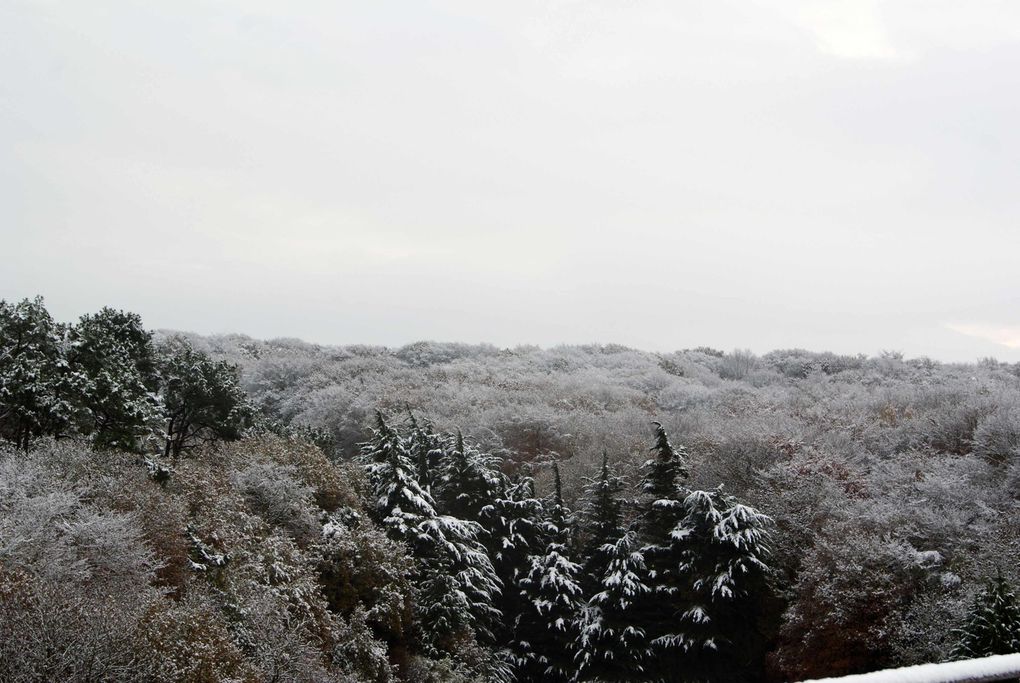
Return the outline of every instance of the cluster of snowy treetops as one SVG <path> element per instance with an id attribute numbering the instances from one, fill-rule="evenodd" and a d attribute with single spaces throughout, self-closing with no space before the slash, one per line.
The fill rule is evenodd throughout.
<path id="1" fill-rule="evenodd" d="M 797 352 L 723 354 L 706 348 L 661 356 L 615 347 L 511 350 L 425 343 L 399 349 L 314 347 L 300 342 L 151 334 L 136 315 L 106 308 L 73 324 L 56 323 L 38 299 L 0 305 L 0 680 L 645 681 L 788 680 L 1016 651 L 1020 642 L 1020 608 L 1012 588 L 1020 546 L 1020 368 L 989 361 L 971 366 Z M 671 444 L 667 432 L 682 434 L 691 451 Z"/>
<path id="2" fill-rule="evenodd" d="M 506 475 L 495 457 L 475 449 L 460 433 L 437 433 L 428 422 L 409 417 L 404 425 L 394 425 L 378 415 L 372 439 L 363 445 L 360 458 L 367 469 L 371 513 L 392 539 L 408 546 L 416 560 L 415 582 L 421 589 L 418 606 L 426 646 L 442 652 L 467 634 L 496 649 L 508 680 L 689 681 L 742 680 L 757 676 L 764 637 L 758 627 L 758 606 L 767 592 L 769 519 L 721 492 L 688 490 L 685 452 L 674 447 L 659 424 L 652 458 L 645 462 L 638 500 L 624 500 L 622 480 L 604 457 L 599 474 L 588 482 L 577 516 L 564 504 L 557 464 L 551 496 L 537 498 L 531 477 Z"/>
<path id="3" fill-rule="evenodd" d="M 210 439 L 236 438 L 251 424 L 254 412 L 238 382 L 236 367 L 195 350 L 184 337 L 171 337 L 156 345 L 138 315 L 106 308 L 95 314 L 86 314 L 74 325 L 55 322 L 39 298 L 14 304 L 0 301 L 0 437 L 25 448 L 38 436 L 62 437 L 79 434 L 97 448 L 149 451 L 155 441 L 165 455 L 179 456 L 183 451 Z"/>

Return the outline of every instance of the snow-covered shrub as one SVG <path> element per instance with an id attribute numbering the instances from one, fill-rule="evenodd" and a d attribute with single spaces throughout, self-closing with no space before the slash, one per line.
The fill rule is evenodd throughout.
<path id="1" fill-rule="evenodd" d="M 158 566 L 157 560 L 143 541 L 143 532 L 134 514 L 98 509 L 89 504 L 85 492 L 45 466 L 45 459 L 48 451 L 44 449 L 25 456 L 9 452 L 0 455 L 0 561 L 6 568 L 19 569 L 46 580 L 71 584 L 95 581 L 113 581 L 139 590 L 149 582 Z"/>
<path id="2" fill-rule="evenodd" d="M 749 350 L 740 350 L 738 349 L 726 354 L 721 360 L 719 367 L 719 376 L 724 379 L 737 380 L 745 379 L 751 372 L 757 368 L 758 360 L 756 356 Z"/>
<path id="3" fill-rule="evenodd" d="M 69 441 L 42 443 L 32 451 L 0 450 L 0 680 L 138 681 L 303 680 L 328 681 L 391 680 L 389 645 L 380 636 L 406 651 L 413 646 L 404 631 L 384 629 L 394 610 L 410 619 L 412 590 L 402 578 L 408 564 L 402 549 L 370 524 L 350 486 L 350 471 L 332 465 L 313 447 L 284 439 L 265 437 L 215 450 L 200 450 L 176 466 L 162 484 L 149 477 L 144 461 L 131 454 L 91 451 L 86 445 Z M 363 521 L 355 529 L 335 529 L 329 539 L 322 537 L 320 519 L 330 514 Z M 353 575 L 374 578 L 330 585 L 333 570 L 344 563 Z M 346 610 L 330 599 L 340 592 L 354 603 Z"/>
<path id="4" fill-rule="evenodd" d="M 393 355 L 408 364 L 417 367 L 426 367 L 439 364 L 447 364 L 458 359 L 497 354 L 498 350 L 493 345 L 473 345 L 461 343 L 437 342 L 416 342 L 404 346 L 394 351 Z"/>
<path id="5" fill-rule="evenodd" d="M 120 584 L 114 580 L 98 582 L 68 582 L 46 579 L 20 569 L 6 569 L 0 562 L 0 680 L 12 683 L 35 681 L 66 681 L 70 683 L 97 681 L 128 681 L 151 680 L 152 651 L 139 643 L 139 627 L 153 609 L 158 609 L 161 599 L 157 591 Z"/>
<path id="6" fill-rule="evenodd" d="M 924 420 L 918 424 L 919 445 L 926 445 L 936 451 L 958 455 L 969 454 L 973 448 L 975 432 L 979 424 L 985 417 L 988 411 L 987 407 L 975 403 L 963 392 L 942 392 L 920 396 L 924 403 L 929 403 Z"/>
<path id="7" fill-rule="evenodd" d="M 813 371 L 820 369 L 815 354 L 799 349 L 778 350 L 767 353 L 762 359 L 765 363 L 775 368 L 786 377 L 794 379 L 801 379 L 806 377 Z"/>
<path id="8" fill-rule="evenodd" d="M 952 651 L 957 639 L 946 625 L 962 623 L 966 609 L 966 594 L 950 582 L 945 583 L 941 581 L 926 588 L 912 599 L 910 604 L 902 614 L 891 638 L 892 660 L 896 666 L 908 666 L 933 662 L 949 661 L 952 657 Z"/>
<path id="9" fill-rule="evenodd" d="M 299 481 L 294 467 L 275 463 L 253 462 L 233 474 L 232 483 L 245 498 L 249 506 L 269 524 L 283 528 L 295 539 L 306 541 L 317 534 L 319 523 L 313 507 L 313 489 Z"/>
<path id="10" fill-rule="evenodd" d="M 973 442 L 973 448 L 974 454 L 996 463 L 1006 462 L 1020 457 L 1020 407 L 1006 406 L 995 410 L 979 420 L 974 431 Z"/>
<path id="11" fill-rule="evenodd" d="M 361 620 L 389 640 L 398 641 L 408 638 L 412 619 L 412 592 L 410 577 L 413 566 L 404 546 L 387 538 L 385 532 L 371 524 L 368 519 L 349 510 L 342 510 L 330 515 L 322 530 L 322 536 L 317 547 L 319 580 L 323 594 L 331 611 L 343 616 L 354 623 Z"/>
<path id="12" fill-rule="evenodd" d="M 917 566 L 914 552 L 904 544 L 871 534 L 848 525 L 833 528 L 817 541 L 804 559 L 795 584 L 793 602 L 785 617 L 777 659 L 786 674 L 796 680 L 883 668 L 893 662 L 892 640 L 900 623 L 900 616 L 925 572 Z"/>
<path id="13" fill-rule="evenodd" d="M 245 661 L 244 654 L 232 636 L 229 623 L 215 607 L 215 603 L 207 593 L 195 592 L 183 601 L 165 603 L 147 613 L 139 622 L 137 628 L 137 649 L 147 655 L 142 670 L 145 679 L 161 683 L 174 683 L 180 681 L 201 681 L 240 680 L 257 677 L 258 673 L 254 666 Z"/>

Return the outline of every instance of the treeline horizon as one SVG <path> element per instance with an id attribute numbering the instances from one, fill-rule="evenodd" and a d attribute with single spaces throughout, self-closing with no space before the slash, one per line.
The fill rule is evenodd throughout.
<path id="1" fill-rule="evenodd" d="M 399 357 L 410 357 L 418 350 L 426 348 L 459 349 L 476 352 L 522 353 L 535 351 L 548 352 L 564 349 L 576 349 L 609 352 L 627 351 L 661 356 L 696 352 L 720 358 L 728 357 L 766 359 L 786 354 L 799 354 L 818 359 L 819 363 L 846 363 L 848 358 L 854 361 L 873 361 L 885 358 L 892 358 L 908 362 L 962 367 L 992 364 L 997 365 L 1020 366 L 1020 361 L 1002 360 L 993 354 L 973 356 L 973 360 L 953 360 L 922 353 L 913 356 L 891 344 L 875 352 L 842 352 L 821 348 L 809 348 L 802 346 L 778 347 L 765 351 L 755 351 L 747 346 L 727 349 L 706 344 L 674 349 L 654 349 L 612 341 L 561 342 L 546 344 L 527 342 L 500 344 L 486 341 L 468 342 L 437 338 L 423 338 L 399 344 L 379 344 L 354 341 L 340 342 L 320 342 L 294 336 L 259 336 L 240 331 L 204 333 L 186 329 L 168 328 L 154 328 L 153 332 L 158 337 L 178 336 L 195 340 L 231 340 L 270 345 L 276 344 L 295 345 L 325 349 L 360 349 L 392 354 Z"/>

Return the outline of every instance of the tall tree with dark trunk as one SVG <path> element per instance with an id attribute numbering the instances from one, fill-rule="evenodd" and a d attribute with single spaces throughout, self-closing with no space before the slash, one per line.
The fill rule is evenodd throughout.
<path id="1" fill-rule="evenodd" d="M 236 439 L 253 423 L 254 411 L 239 383 L 237 367 L 223 361 L 215 361 L 206 354 L 196 350 L 184 337 L 172 337 L 158 347 L 158 369 L 160 377 L 160 397 L 163 404 L 166 436 L 164 455 L 178 457 L 185 451 L 201 443 L 223 439 Z"/>

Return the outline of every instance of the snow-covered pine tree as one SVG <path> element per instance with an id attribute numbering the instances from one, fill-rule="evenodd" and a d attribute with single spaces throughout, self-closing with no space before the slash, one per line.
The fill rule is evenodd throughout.
<path id="1" fill-rule="evenodd" d="M 655 456 L 643 464 L 644 475 L 641 483 L 642 511 L 639 528 L 649 590 L 639 602 L 640 622 L 647 635 L 651 652 L 648 669 L 652 680 L 683 680 L 689 643 L 680 619 L 685 610 L 686 586 L 681 545 L 672 533 L 685 514 L 683 499 L 685 495 L 680 486 L 680 480 L 688 478 L 686 450 L 674 448 L 661 424 L 655 421 L 655 444 L 651 449 Z"/>
<path id="2" fill-rule="evenodd" d="M 238 439 L 253 422 L 254 409 L 240 385 L 238 368 L 225 361 L 215 361 L 207 354 L 194 348 L 185 337 L 176 336 L 163 341 L 157 348 L 157 361 L 166 441 L 163 455 L 176 457 L 199 443 L 220 439 Z"/>
<path id="3" fill-rule="evenodd" d="M 409 431 L 407 442 L 410 456 L 416 467 L 416 476 L 419 483 L 427 490 L 432 492 L 434 481 L 438 474 L 438 470 L 445 456 L 444 449 L 444 438 L 436 432 L 432 424 L 428 419 L 418 420 L 409 408 L 407 409 Z"/>
<path id="4" fill-rule="evenodd" d="M 643 463 L 642 468 L 644 472 L 640 488 L 645 503 L 643 512 L 642 533 L 645 538 L 661 540 L 665 539 L 675 526 L 679 512 L 678 505 L 669 502 L 678 503 L 681 483 L 689 477 L 687 466 L 688 454 L 682 446 L 678 448 L 674 447 L 661 423 L 653 422 L 655 429 L 655 445 L 650 449 L 654 455 Z M 657 504 L 660 500 L 664 504 Z"/>
<path id="5" fill-rule="evenodd" d="M 498 459 L 494 456 L 480 452 L 465 441 L 459 429 L 455 435 L 446 435 L 444 454 L 434 492 L 441 512 L 463 519 L 479 521 L 484 507 L 493 503 L 509 485 L 509 480 L 498 468 Z"/>
<path id="6" fill-rule="evenodd" d="M 369 511 L 377 523 L 383 525 L 394 539 L 410 543 L 414 536 L 412 529 L 423 520 L 436 516 L 435 505 L 430 494 L 421 487 L 416 477 L 417 472 L 407 443 L 403 436 L 387 422 L 381 412 L 376 411 L 376 424 L 370 440 L 361 446 L 361 459 L 367 474 L 372 500 Z"/>
<path id="7" fill-rule="evenodd" d="M 640 621 L 639 605 L 650 593 L 645 580 L 646 570 L 635 531 L 626 531 L 613 541 L 604 544 L 602 553 L 606 560 L 605 568 L 597 578 L 599 590 L 590 596 L 581 613 L 575 659 L 578 667 L 577 680 L 606 682 L 643 680 L 645 671 L 652 655 L 645 632 Z"/>
<path id="8" fill-rule="evenodd" d="M 460 590 L 448 557 L 440 556 L 419 559 L 419 563 L 428 563 L 427 569 L 420 571 L 415 602 L 418 622 L 423 626 L 422 633 L 426 642 L 434 648 L 441 650 L 450 650 L 453 638 L 472 628 L 471 607 L 464 592 Z"/>
<path id="9" fill-rule="evenodd" d="M 616 475 L 608 460 L 608 454 L 604 452 L 599 475 L 588 480 L 585 487 L 585 504 L 581 516 L 582 521 L 581 532 L 583 537 L 582 552 L 583 561 L 582 586 L 585 590 L 585 598 L 589 599 L 597 592 L 602 591 L 601 580 L 607 568 L 610 555 L 608 548 L 619 540 L 624 532 L 622 525 L 622 504 L 619 497 L 624 485 L 624 479 Z"/>
<path id="10" fill-rule="evenodd" d="M 682 501 L 684 515 L 671 535 L 679 551 L 679 574 L 684 580 L 678 595 L 685 607 L 677 622 L 683 637 L 682 646 L 686 652 L 684 671 L 688 681 L 743 681 L 753 660 L 763 655 L 764 637 L 759 630 L 760 602 L 766 591 L 765 580 L 768 570 L 764 560 L 768 553 L 770 518 L 724 494 L 721 487 L 711 491 L 690 491 Z"/>
<path id="11" fill-rule="evenodd" d="M 428 646 L 441 649 L 447 648 L 468 629 L 485 639 L 492 639 L 492 626 L 501 616 L 496 604 L 501 591 L 501 585 L 481 539 L 485 530 L 476 522 L 438 514 L 432 495 L 416 479 L 416 469 L 408 439 L 388 424 L 378 411 L 372 439 L 362 445 L 361 459 L 367 471 L 372 503 L 370 513 L 386 530 L 390 537 L 407 545 L 416 561 L 419 592 L 418 611 L 423 639 Z"/>
<path id="12" fill-rule="evenodd" d="M 526 680 L 558 681 L 572 681 L 576 666 L 574 662 L 575 650 L 578 639 L 578 620 L 584 593 L 579 582 L 581 567 L 570 559 L 568 548 L 572 519 L 569 511 L 563 503 L 559 467 L 554 463 L 555 490 L 546 525 L 549 540 L 543 553 L 532 558 L 530 571 L 519 583 L 525 604 L 516 624 L 514 641 L 511 648 L 516 656 L 519 669 Z"/>
<path id="13" fill-rule="evenodd" d="M 46 309 L 41 297 L 12 304 L 0 300 L 0 436 L 27 450 L 33 438 L 43 435 L 60 435 L 64 433 L 70 420 L 69 385 L 67 381 L 68 370 L 64 350 L 64 327 L 54 321 Z"/>
<path id="14" fill-rule="evenodd" d="M 145 330 L 138 314 L 103 308 L 98 314 L 82 316 L 68 333 L 68 363 L 71 369 L 70 380 L 73 387 L 76 426 L 79 432 L 87 436 L 97 448 L 141 449 L 143 437 L 159 432 L 162 411 L 157 394 L 158 378 L 151 333 Z"/>
<path id="15" fill-rule="evenodd" d="M 977 594 L 962 626 L 954 631 L 958 641 L 953 650 L 954 659 L 964 659 L 1020 652 L 1020 605 L 1015 594 L 1007 581 L 1000 574 L 993 580 L 989 580 L 984 589 Z"/>
<path id="16" fill-rule="evenodd" d="M 499 642 L 508 642 L 513 634 L 513 628 L 519 615 L 524 611 L 525 603 L 519 588 L 521 580 L 530 572 L 532 556 L 541 552 L 545 545 L 545 534 L 542 503 L 535 495 L 534 481 L 528 476 L 518 476 L 515 480 L 509 481 L 506 489 L 491 503 L 481 510 L 481 522 L 486 531 L 486 544 L 497 574 L 504 588 L 497 605 L 504 617 L 498 634 Z"/>

